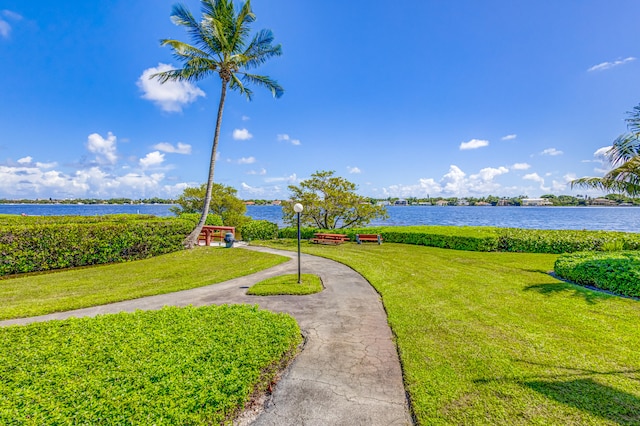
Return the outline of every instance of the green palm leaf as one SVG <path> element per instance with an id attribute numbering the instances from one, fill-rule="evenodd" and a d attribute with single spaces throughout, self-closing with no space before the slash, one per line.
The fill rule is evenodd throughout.
<path id="1" fill-rule="evenodd" d="M 250 0 L 246 0 L 236 12 L 233 0 L 201 0 L 202 17 L 199 22 L 184 5 L 175 5 L 172 10 L 171 21 L 185 29 L 190 39 L 190 43 L 169 39 L 161 40 L 161 45 L 171 48 L 173 56 L 183 64 L 182 68 L 175 69 L 157 73 L 152 76 L 162 83 L 169 81 L 182 81 L 195 82 L 217 74 L 221 81 L 221 92 L 212 147 L 205 203 L 201 218 L 197 226 L 185 241 L 185 247 L 193 247 L 206 220 L 211 200 L 211 189 L 213 184 L 215 161 L 226 94 L 228 88 L 239 92 L 251 100 L 253 92 L 247 85 L 255 85 L 268 89 L 274 97 L 280 97 L 284 92 L 283 88 L 274 80 L 268 77 L 246 73 L 246 70 L 257 68 L 269 59 L 282 54 L 281 45 L 273 45 L 274 37 L 270 30 L 260 30 L 251 38 L 251 24 L 257 19 L 251 8 Z"/>

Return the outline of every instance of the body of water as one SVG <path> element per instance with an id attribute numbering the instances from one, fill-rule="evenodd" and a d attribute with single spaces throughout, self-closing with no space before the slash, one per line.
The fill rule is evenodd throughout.
<path id="1" fill-rule="evenodd" d="M 611 230 L 631 232 L 640 232 L 640 207 L 480 207 L 388 206 L 389 219 L 374 221 L 370 225 L 388 225 L 393 226 L 426 225 L 486 226 L 540 229 L 572 229 Z M 152 204 L 146 205 L 82 205 L 0 204 L 0 214 L 55 215 L 98 215 L 122 213 L 152 214 L 158 216 L 172 216 L 169 205 Z M 247 206 L 247 214 L 256 220 L 261 219 L 268 220 L 283 227 L 281 206 Z"/>

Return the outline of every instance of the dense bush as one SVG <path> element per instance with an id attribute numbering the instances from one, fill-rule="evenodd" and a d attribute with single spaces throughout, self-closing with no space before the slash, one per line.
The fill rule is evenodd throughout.
<path id="1" fill-rule="evenodd" d="M 22 273 L 139 259 L 183 249 L 182 241 L 192 228 L 191 222 L 177 219 L 157 218 L 143 220 L 95 221 L 87 223 L 68 221 L 58 216 L 59 223 L 36 223 L 25 225 L 0 226 L 0 275 Z"/>
<path id="2" fill-rule="evenodd" d="M 609 231 L 563 230 L 540 230 L 512 228 L 451 226 L 409 226 L 405 227 L 377 227 L 333 230 L 321 230 L 310 228 L 301 228 L 301 238 L 310 240 L 316 232 L 342 233 L 348 235 L 353 242 L 357 233 L 380 234 L 385 242 L 412 244 L 471 251 L 501 251 L 539 253 L 564 253 L 582 251 L 640 250 L 640 234 Z M 296 238 L 297 228 L 285 228 L 279 230 L 279 238 Z"/>
<path id="3" fill-rule="evenodd" d="M 627 296 L 640 297 L 640 251 L 623 251 L 621 252 L 584 252 L 565 254 L 559 257 L 556 261 L 554 267 L 556 274 L 575 283 L 592 286 Z"/>
<path id="4" fill-rule="evenodd" d="M 242 236 L 243 240 L 247 241 L 256 240 L 270 240 L 278 237 L 278 228 L 277 224 L 264 220 L 252 220 L 240 226 L 238 230 Z"/>
<path id="5" fill-rule="evenodd" d="M 631 233 L 608 231 L 566 230 L 540 230 L 505 228 L 499 230 L 499 249 L 503 251 L 538 253 L 565 253 L 581 251 L 608 251 L 617 247 L 628 250 L 640 249 L 640 235 Z"/>
<path id="6" fill-rule="evenodd" d="M 87 216 L 77 215 L 62 215 L 40 216 L 27 216 L 0 214 L 0 226 L 9 225 L 24 225 L 47 224 L 80 223 L 118 222 L 144 221 L 156 219 L 157 217 L 153 215 L 143 214 L 116 214 Z"/>
<path id="7" fill-rule="evenodd" d="M 176 308 L 102 316 L 0 328 L 0 425 L 100 424 L 179 425 L 195 425 L 226 424 L 248 401 L 252 391 L 265 389 L 273 379 L 281 364 L 292 356 L 301 340 L 300 331 L 294 319 L 287 315 L 260 310 L 256 306 L 235 305 Z"/>

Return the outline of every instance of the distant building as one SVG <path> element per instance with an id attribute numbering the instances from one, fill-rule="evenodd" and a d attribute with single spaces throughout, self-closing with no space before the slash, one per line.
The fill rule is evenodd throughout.
<path id="1" fill-rule="evenodd" d="M 477 206 L 492 206 L 492 204 L 487 202 L 486 202 L 481 201 L 474 204 Z"/>
<path id="2" fill-rule="evenodd" d="M 399 199 L 394 202 L 394 205 L 399 206 L 407 206 L 408 204 L 406 200 L 404 199 Z"/>
<path id="3" fill-rule="evenodd" d="M 600 206 L 617 206 L 617 202 L 604 198 L 597 198 L 593 200 L 592 199 L 591 205 Z"/>
<path id="4" fill-rule="evenodd" d="M 255 205 L 255 202 L 253 201 L 245 201 L 245 203 L 243 204 L 248 205 Z"/>
<path id="5" fill-rule="evenodd" d="M 281 205 L 281 201 L 279 200 L 274 200 L 272 203 L 272 205 Z"/>
<path id="6" fill-rule="evenodd" d="M 522 206 L 551 206 L 554 204 L 545 198 L 524 198 L 526 199 L 522 199 Z"/>
<path id="7" fill-rule="evenodd" d="M 464 198 L 457 200 L 457 206 L 469 206 L 469 202 Z"/>
<path id="8" fill-rule="evenodd" d="M 444 200 L 438 200 L 436 203 L 437 206 L 446 206 L 448 205 L 448 201 Z"/>
<path id="9" fill-rule="evenodd" d="M 510 206 L 511 204 L 510 200 L 505 198 L 498 200 L 497 206 Z"/>

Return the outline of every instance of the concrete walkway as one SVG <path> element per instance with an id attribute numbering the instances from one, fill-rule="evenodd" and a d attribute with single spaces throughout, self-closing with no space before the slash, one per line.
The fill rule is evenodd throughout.
<path id="1" fill-rule="evenodd" d="M 297 262 L 291 261 L 252 275 L 213 285 L 174 293 L 143 298 L 90 308 L 30 318 L 4 321 L 0 322 L 0 326 L 32 322 L 126 311 L 159 309 L 166 305 L 176 306 L 242 303 L 259 304 L 261 308 L 291 314 L 298 322 L 306 338 L 305 348 L 282 376 L 264 410 L 244 421 L 254 425 L 365 425 L 369 426 L 408 425 L 412 424 L 402 380 L 401 368 L 386 316 L 378 295 L 365 279 L 347 266 L 319 257 L 302 255 L 302 273 L 313 273 L 320 276 L 325 287 L 324 292 L 306 296 L 276 296 L 258 297 L 245 295 L 246 288 L 268 277 L 297 272 Z M 250 249 L 295 257 L 295 253 L 251 246 Z"/>

